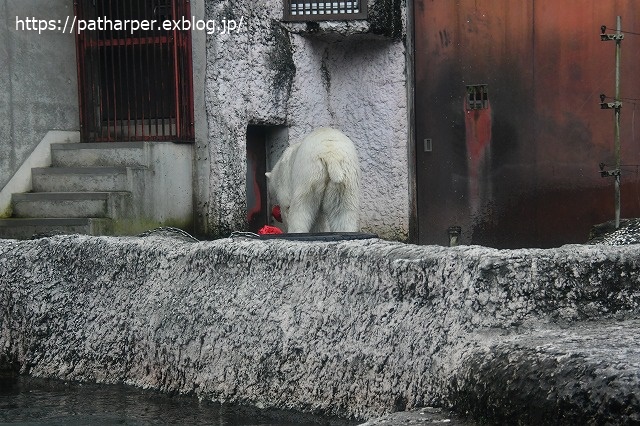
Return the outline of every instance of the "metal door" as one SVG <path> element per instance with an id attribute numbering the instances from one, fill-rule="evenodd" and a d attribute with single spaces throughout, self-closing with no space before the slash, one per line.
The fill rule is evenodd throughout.
<path id="1" fill-rule="evenodd" d="M 631 0 L 615 2 L 536 0 L 415 0 L 415 60 L 416 172 L 419 242 L 447 245 L 460 227 L 460 242 L 500 247 L 545 247 L 574 242 L 584 242 L 592 225 L 613 219 L 613 181 L 599 176 L 599 162 L 613 164 L 613 113 L 600 110 L 600 93 L 614 95 L 614 44 L 600 41 L 600 25 L 615 26 L 616 15 L 622 15 L 624 30 L 640 33 L 640 3 Z M 633 76 L 640 65 L 640 56 L 633 54 L 640 46 L 640 37 L 628 37 L 623 43 L 623 97 L 640 99 L 640 81 Z M 640 150 L 635 130 L 634 103 L 623 106 L 622 139 L 623 164 L 640 164 Z M 623 216 L 630 217 L 640 215 L 640 179 L 637 166 L 623 169 Z"/>
<path id="2" fill-rule="evenodd" d="M 173 22 L 190 18 L 189 0 L 74 0 L 74 7 L 78 26 L 82 22 L 84 30 L 76 33 L 81 134 L 83 141 L 100 142 L 116 141 L 167 140 L 183 142 L 190 142 L 194 140 L 192 72 L 191 51 L 191 34 L 180 26 L 176 28 Z"/>
<path id="3" fill-rule="evenodd" d="M 267 185 L 265 173 L 267 171 L 266 164 L 267 126 L 251 125 L 247 127 L 247 138 L 246 142 L 247 162 L 246 187 L 247 201 L 247 218 L 248 230 L 251 232 L 258 232 L 264 225 L 268 224 L 267 193 Z"/>

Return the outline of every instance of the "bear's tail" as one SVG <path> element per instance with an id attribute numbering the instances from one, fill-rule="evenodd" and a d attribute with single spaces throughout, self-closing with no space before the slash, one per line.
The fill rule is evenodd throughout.
<path id="1" fill-rule="evenodd" d="M 346 179 L 346 175 L 344 166 L 341 161 L 335 161 L 335 159 L 332 161 L 325 161 L 326 170 L 329 176 L 329 180 L 334 183 L 343 183 Z"/>
<path id="2" fill-rule="evenodd" d="M 348 153 L 340 149 L 333 150 L 327 150 L 318 157 L 323 164 L 327 173 L 330 182 L 338 184 L 347 184 L 351 178 L 349 174 L 355 172 L 358 167 L 353 165 Z"/>

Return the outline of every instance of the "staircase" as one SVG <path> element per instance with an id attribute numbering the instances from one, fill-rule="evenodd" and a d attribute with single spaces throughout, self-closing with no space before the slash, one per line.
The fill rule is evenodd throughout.
<path id="1" fill-rule="evenodd" d="M 191 204 L 191 146 L 163 142 L 128 142 L 124 143 L 51 143 L 51 167 L 37 167 L 31 169 L 32 192 L 11 194 L 12 214 L 10 218 L 0 219 L 0 238 L 27 239 L 39 234 L 78 233 L 93 235 L 132 235 L 160 226 L 174 226 L 190 231 L 192 211 Z"/>

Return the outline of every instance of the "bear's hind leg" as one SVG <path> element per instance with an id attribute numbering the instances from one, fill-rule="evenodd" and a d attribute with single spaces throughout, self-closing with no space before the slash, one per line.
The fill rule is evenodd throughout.
<path id="1" fill-rule="evenodd" d="M 327 222 L 327 227 L 329 232 L 359 232 L 359 208 L 357 187 L 353 188 L 342 184 L 337 184 L 330 182 L 325 190 L 322 208 L 322 214 Z"/>
<path id="2" fill-rule="evenodd" d="M 296 196 L 292 202 L 289 212 L 288 227 L 287 232 L 292 233 L 306 233 L 311 232 L 319 212 L 321 201 L 321 195 L 313 192 Z"/>
<path id="3" fill-rule="evenodd" d="M 340 211 L 328 217 L 327 218 L 329 231 L 334 232 L 359 232 L 359 214 L 357 210 L 352 210 L 348 209 L 346 210 Z"/>

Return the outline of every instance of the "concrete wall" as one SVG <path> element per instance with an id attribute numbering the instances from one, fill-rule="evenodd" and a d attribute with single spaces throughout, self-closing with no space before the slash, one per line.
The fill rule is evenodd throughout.
<path id="1" fill-rule="evenodd" d="M 67 16 L 73 16 L 73 2 L 68 0 L 1 0 L 0 5 L 0 188 L 4 186 L 49 130 L 79 130 L 77 90 L 76 57 L 74 35 L 57 31 L 48 31 L 41 33 L 16 29 L 16 17 L 66 21 Z"/>
<path id="2" fill-rule="evenodd" d="M 363 173 L 361 218 L 362 230 L 375 232 L 387 238 L 406 239 L 408 235 L 409 219 L 407 98 L 403 36 L 403 11 L 398 2 L 370 1 L 371 22 L 348 25 L 344 23 L 323 23 L 311 32 L 306 24 L 282 24 L 282 2 L 276 0 L 248 1 L 206 2 L 206 18 L 219 22 L 223 19 L 244 19 L 246 26 L 239 32 L 211 35 L 207 41 L 206 105 L 209 124 L 210 187 L 208 200 L 199 199 L 198 209 L 206 214 L 203 222 L 211 234 L 222 233 L 243 228 L 245 220 L 246 128 L 249 124 L 284 125 L 289 128 L 289 143 L 297 142 L 317 126 L 331 126 L 339 128 L 353 140 L 359 152 Z M 383 14 L 383 10 L 393 14 L 394 20 Z"/>
<path id="3" fill-rule="evenodd" d="M 640 421 L 639 322 L 626 319 L 640 317 L 640 276 L 639 247 L 568 246 L 557 249 L 504 251 L 472 246 L 452 248 L 416 246 L 374 240 L 322 243 L 231 239 L 194 243 L 163 237 L 125 238 L 64 236 L 28 241 L 0 240 L 0 369 L 13 368 L 34 376 L 105 383 L 122 383 L 169 392 L 189 393 L 212 400 L 300 410 L 365 419 L 385 413 L 428 405 L 452 406 L 498 424 L 636 424 Z"/>
<path id="4" fill-rule="evenodd" d="M 6 185 L 50 130 L 79 130 L 79 122 L 75 36 L 61 31 L 24 31 L 16 28 L 16 18 L 59 20 L 62 27 L 67 18 L 73 19 L 73 0 L 63 0 L 42 1 L 36 0 L 0 0 L 0 83 L 0 189 Z M 194 30 L 192 34 L 193 71 L 194 75 L 195 131 L 196 138 L 194 161 L 199 167 L 193 174 L 192 186 L 195 200 L 209 198 L 209 181 L 207 123 L 205 108 L 205 96 L 206 32 Z M 204 19 L 204 0 L 193 0 L 191 4 L 191 13 L 197 19 Z M 176 170 L 177 175 L 182 176 L 190 170 Z M 196 227 L 199 222 L 200 214 L 195 219 Z M 27 185 L 31 181 L 27 173 Z"/>
<path id="5" fill-rule="evenodd" d="M 193 155 L 193 191 L 194 229 L 202 233 L 207 227 L 204 221 L 206 216 L 204 211 L 196 209 L 196 206 L 203 205 L 209 197 L 210 185 L 210 162 L 208 150 L 208 120 L 205 106 L 206 68 L 207 64 L 206 55 L 206 32 L 200 31 L 192 31 L 193 78 L 195 134 L 195 141 Z M 205 19 L 205 0 L 192 0 L 190 4 L 192 16 L 196 19 Z"/>

